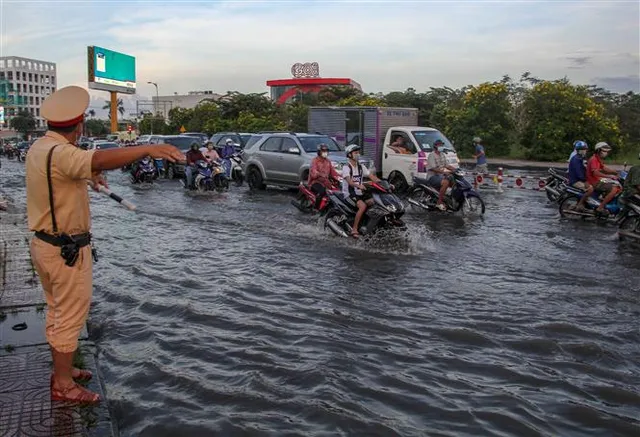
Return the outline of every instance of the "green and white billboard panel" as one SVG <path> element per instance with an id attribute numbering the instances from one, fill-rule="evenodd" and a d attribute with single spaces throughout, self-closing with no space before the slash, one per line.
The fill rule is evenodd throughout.
<path id="1" fill-rule="evenodd" d="M 112 91 L 129 94 L 135 94 L 136 86 L 135 57 L 117 52 L 97 46 L 88 46 L 88 76 L 89 88 L 99 90 Z"/>

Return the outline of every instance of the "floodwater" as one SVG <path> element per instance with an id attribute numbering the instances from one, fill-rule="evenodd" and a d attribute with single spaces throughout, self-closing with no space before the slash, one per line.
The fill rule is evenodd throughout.
<path id="1" fill-rule="evenodd" d="M 98 194 L 92 193 L 93 229 L 101 259 L 96 266 L 90 332 L 97 343 L 111 410 L 124 436 L 640 436 L 640 248 L 617 241 L 614 227 L 562 221 L 543 193 L 529 190 L 483 193 L 488 208 L 484 220 L 408 212 L 408 233 L 366 243 L 332 237 L 311 217 L 300 214 L 291 204 L 292 193 L 275 189 L 253 195 L 244 187 L 222 195 L 202 196 L 185 195 L 178 181 L 162 182 L 148 189 L 132 188 L 124 173 L 110 172 L 111 189 L 139 206 L 134 214 Z M 20 202 L 24 202 L 23 165 L 3 160 L 1 188 Z"/>

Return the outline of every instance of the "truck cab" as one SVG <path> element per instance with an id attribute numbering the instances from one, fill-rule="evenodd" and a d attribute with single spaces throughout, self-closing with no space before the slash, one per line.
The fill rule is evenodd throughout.
<path id="1" fill-rule="evenodd" d="M 453 145 L 446 136 L 436 129 L 428 127 L 410 126 L 399 126 L 389 128 L 386 134 L 381 152 L 381 169 L 382 177 L 388 179 L 399 191 L 403 191 L 413 184 L 413 177 L 417 176 L 423 178 L 427 178 L 427 158 L 433 151 L 433 143 L 439 139 L 445 144 L 443 153 L 446 155 L 448 164 L 457 168 L 459 164 L 459 159 Z M 407 153 L 401 153 L 395 150 L 390 146 L 401 137 Z"/>

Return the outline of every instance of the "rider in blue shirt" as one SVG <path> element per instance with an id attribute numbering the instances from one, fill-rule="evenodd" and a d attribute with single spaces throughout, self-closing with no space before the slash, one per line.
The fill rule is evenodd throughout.
<path id="1" fill-rule="evenodd" d="M 473 156 L 476 160 L 476 171 L 479 173 L 488 173 L 487 159 L 484 148 L 482 144 L 482 139 L 479 137 L 474 137 L 473 141 L 475 149 L 475 152 Z"/>
<path id="2" fill-rule="evenodd" d="M 579 211 L 584 211 L 585 207 L 585 203 L 589 196 L 593 193 L 594 187 L 587 182 L 585 164 L 584 166 L 584 161 L 588 148 L 587 142 L 582 141 L 577 141 L 575 145 L 576 154 L 571 159 L 569 163 L 568 175 L 569 179 L 569 185 L 571 186 L 585 191 L 585 194 L 581 198 L 575 209 Z"/>

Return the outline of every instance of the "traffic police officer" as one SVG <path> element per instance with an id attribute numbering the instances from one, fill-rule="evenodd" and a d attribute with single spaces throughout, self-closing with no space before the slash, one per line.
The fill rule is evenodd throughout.
<path id="1" fill-rule="evenodd" d="M 184 160 L 182 153 L 174 146 L 160 145 L 101 150 L 84 150 L 76 144 L 82 132 L 85 112 L 89 106 L 90 96 L 84 88 L 71 86 L 56 91 L 44 100 L 41 107 L 41 115 L 48 123 L 48 131 L 30 147 L 26 161 L 27 212 L 29 229 L 36 233 L 31 242 L 31 257 L 43 287 L 48 309 L 46 317 L 46 337 L 51 349 L 54 367 L 51 380 L 52 400 L 91 403 L 100 402 L 99 396 L 77 384 L 73 380 L 92 378 L 90 372 L 74 368 L 72 363 L 80 332 L 87 319 L 92 292 L 92 258 L 89 201 L 87 182 L 106 184 L 100 171 L 120 168 L 149 155 L 174 162 Z"/>

